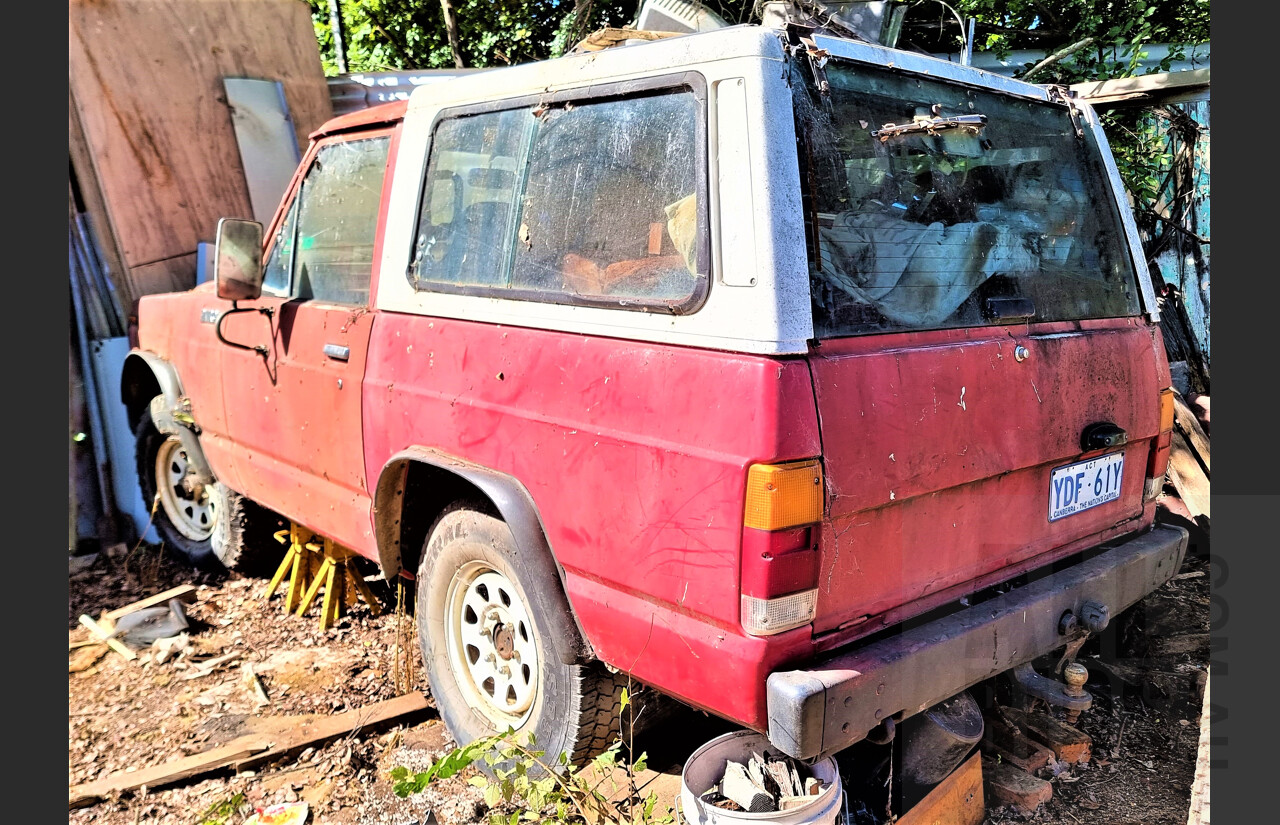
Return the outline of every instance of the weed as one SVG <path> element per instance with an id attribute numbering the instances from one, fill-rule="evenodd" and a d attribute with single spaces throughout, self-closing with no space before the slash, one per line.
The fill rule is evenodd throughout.
<path id="1" fill-rule="evenodd" d="M 245 795 L 241 792 L 229 798 L 213 804 L 202 813 L 199 825 L 228 825 L 244 803 Z"/>
<path id="2" fill-rule="evenodd" d="M 450 778 L 482 760 L 490 772 L 470 777 L 469 784 L 483 789 L 485 804 L 492 809 L 503 803 L 512 813 L 490 813 L 490 825 L 518 825 L 523 821 L 548 821 L 570 825 L 669 825 L 675 821 L 672 809 L 658 812 L 655 792 L 639 798 L 634 775 L 645 770 L 647 756 L 643 753 L 631 761 L 618 758 L 624 746 L 621 736 L 583 768 L 570 763 L 565 753 L 557 755 L 554 766 L 545 761 L 545 751 L 537 750 L 533 734 L 529 734 L 522 745 L 510 727 L 506 732 L 479 739 L 451 751 L 423 771 L 412 775 L 403 765 L 392 770 L 393 792 L 402 799 L 423 790 L 435 781 Z M 613 769 L 624 770 L 629 795 L 617 802 L 601 791 L 606 782 L 613 783 L 612 791 L 618 791 Z M 629 690 L 622 691 L 621 711 L 626 711 L 631 704 Z"/>

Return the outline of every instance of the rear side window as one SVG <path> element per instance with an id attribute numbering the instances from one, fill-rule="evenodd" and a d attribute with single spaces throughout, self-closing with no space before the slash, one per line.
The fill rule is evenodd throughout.
<path id="1" fill-rule="evenodd" d="M 417 289 L 469 292 L 558 303 L 576 303 L 678 312 L 690 310 L 706 293 L 704 169 L 699 99 L 692 91 L 667 91 L 592 101 L 568 101 L 443 119 L 436 128 L 428 163 L 410 279 Z"/>
<path id="2" fill-rule="evenodd" d="M 296 229 L 293 252 L 294 298 L 348 304 L 366 304 L 368 300 L 378 215 L 390 139 L 385 137 L 332 143 L 320 149 L 302 184 L 296 210 Z"/>
<path id="3" fill-rule="evenodd" d="M 524 109 L 445 119 L 438 125 L 433 138 L 413 262 L 415 279 L 419 285 L 443 284 L 505 287 L 509 252 L 509 225 L 518 192 L 517 168 L 522 164 L 527 134 L 534 118 Z"/>

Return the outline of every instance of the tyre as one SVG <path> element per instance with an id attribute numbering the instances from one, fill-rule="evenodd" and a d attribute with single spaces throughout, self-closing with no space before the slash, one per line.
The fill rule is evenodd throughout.
<path id="1" fill-rule="evenodd" d="M 271 539 L 271 532 L 285 524 L 283 520 L 219 482 L 202 486 L 191 474 L 192 466 L 185 447 L 178 438 L 158 432 L 147 407 L 143 413 L 135 431 L 137 472 L 144 502 L 150 507 L 159 494 L 153 522 L 163 542 L 196 566 L 215 569 L 219 566 L 245 572 L 261 572 L 269 551 L 279 547 Z"/>
<path id="2" fill-rule="evenodd" d="M 532 732 L 547 764 L 555 765 L 561 752 L 579 765 L 603 750 L 617 738 L 625 675 L 608 672 L 600 662 L 566 665 L 559 660 L 547 631 L 551 624 L 547 606 L 563 602 L 558 585 L 553 593 L 536 590 L 540 583 L 521 573 L 514 536 L 502 519 L 459 505 L 440 517 L 428 535 L 418 568 L 416 611 L 421 649 L 435 703 L 456 742 L 462 744 L 512 728 L 521 733 Z"/>

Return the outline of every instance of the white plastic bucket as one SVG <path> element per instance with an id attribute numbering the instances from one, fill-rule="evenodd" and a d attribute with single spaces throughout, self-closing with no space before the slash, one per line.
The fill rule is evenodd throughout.
<path id="1" fill-rule="evenodd" d="M 756 813 L 729 811 L 701 801 L 699 797 L 720 781 L 729 760 L 746 764 L 753 752 L 762 754 L 765 749 L 773 749 L 766 737 L 751 731 L 736 731 L 711 740 L 695 751 L 687 760 L 682 770 L 680 803 L 682 820 L 689 825 L 703 825 L 761 823 L 772 825 L 799 825 L 803 823 L 835 825 L 841 811 L 842 787 L 837 766 L 832 758 L 823 759 L 811 767 L 812 773 L 827 786 L 811 803 L 784 811 Z"/>

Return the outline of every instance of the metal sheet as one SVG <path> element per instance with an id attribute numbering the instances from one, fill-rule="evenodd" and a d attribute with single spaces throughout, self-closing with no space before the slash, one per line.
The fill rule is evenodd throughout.
<path id="1" fill-rule="evenodd" d="M 225 77 L 223 81 L 249 194 L 254 219 L 265 224 L 270 222 L 301 158 L 293 125 L 280 81 Z"/>
<path id="2" fill-rule="evenodd" d="M 149 542 L 156 543 L 160 541 L 153 525 L 148 529 L 150 508 L 143 500 L 136 472 L 134 435 L 129 425 L 126 409 L 119 396 L 123 363 L 131 348 L 127 336 L 93 341 L 90 345 L 90 360 L 95 380 L 103 433 L 95 433 L 94 438 L 105 440 L 111 476 L 111 486 L 116 506 L 121 513 L 131 518 L 139 534 Z"/>
<path id="3" fill-rule="evenodd" d="M 408 100 L 410 93 L 418 86 L 441 82 L 463 75 L 480 71 L 485 69 L 426 69 L 411 71 L 370 72 L 345 74 L 327 79 L 335 117 L 370 107 L 399 100 Z"/>

